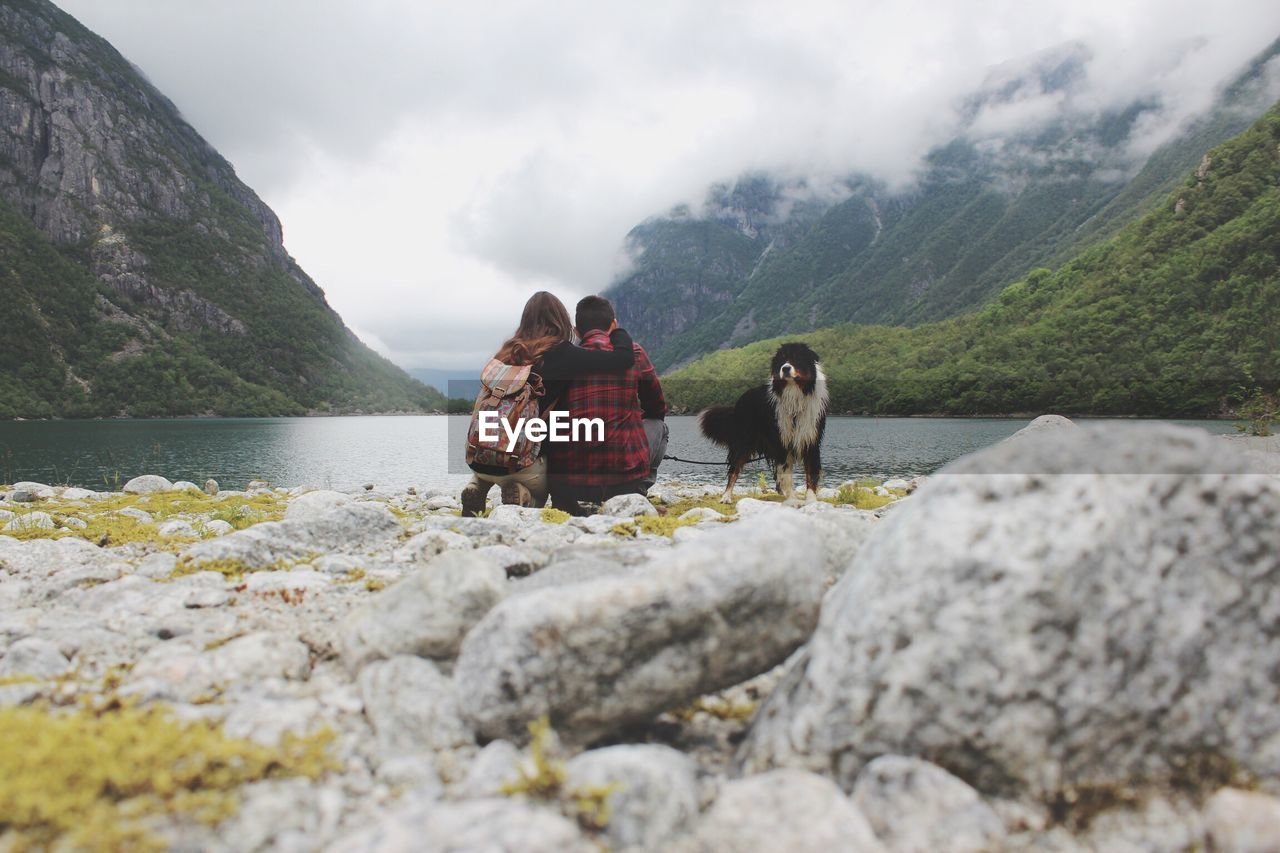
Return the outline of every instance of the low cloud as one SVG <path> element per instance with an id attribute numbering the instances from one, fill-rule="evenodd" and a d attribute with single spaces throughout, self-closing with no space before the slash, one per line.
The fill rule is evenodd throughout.
<path id="1" fill-rule="evenodd" d="M 152 79 L 283 218 L 288 246 L 351 325 L 405 366 L 472 367 L 515 325 L 524 298 L 543 287 L 567 302 L 606 286 L 624 263 L 623 240 L 631 226 L 680 202 L 700 204 L 710 184 L 763 170 L 816 191 L 837 191 L 844 176 L 861 171 L 898 188 L 909 186 L 929 149 L 966 126 L 995 137 L 1051 120 L 1057 111 L 1103 112 L 1145 97 L 1161 109 L 1137 127 L 1130 154 L 1139 159 L 1209 104 L 1221 85 L 1280 32 L 1280 6 L 1272 0 L 1233 0 L 1205 15 L 1203 3 L 1178 0 L 1012 2 L 797 2 L 784 7 L 764 2 L 613 4 L 583 1 L 466 6 L 383 0 L 354 4 L 332 0 L 230 0 L 213 4 L 182 0 L 60 0 L 63 7 L 114 44 Z M 1031 89 L 974 117 L 964 115 L 966 99 L 1000 74 L 1066 45 L 1087 52 L 1083 73 L 1067 95 Z"/>

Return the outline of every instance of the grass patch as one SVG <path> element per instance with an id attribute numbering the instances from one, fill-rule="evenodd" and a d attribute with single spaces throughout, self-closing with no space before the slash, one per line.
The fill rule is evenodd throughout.
<path id="1" fill-rule="evenodd" d="M 210 499 L 218 505 L 212 509 L 210 520 L 222 520 L 232 525 L 237 531 L 262 522 L 283 520 L 288 503 L 275 494 L 261 494 L 247 497 L 234 496 L 223 500 Z"/>
<path id="2" fill-rule="evenodd" d="M 528 760 L 517 767 L 517 779 L 502 786 L 501 793 L 507 796 L 526 796 L 556 805 L 567 816 L 575 820 L 586 830 L 599 831 L 607 828 L 611 815 L 609 797 L 622 787 L 618 784 L 570 788 L 567 784 L 567 774 L 564 763 L 550 754 L 554 738 L 548 719 L 544 716 L 528 725 L 531 736 Z"/>
<path id="3" fill-rule="evenodd" d="M 699 524 L 700 519 L 682 519 L 669 515 L 659 515 L 657 516 L 641 516 L 631 520 L 623 521 L 612 526 L 611 531 L 615 535 L 634 537 L 642 533 L 671 537 L 678 528 Z"/>
<path id="4" fill-rule="evenodd" d="M 659 512 L 674 517 L 678 517 L 691 509 L 698 508 L 708 508 L 716 511 L 726 516 L 736 516 L 736 502 L 741 499 L 735 496 L 733 504 L 725 504 L 721 503 L 718 496 L 703 496 L 696 498 L 686 498 L 670 504 L 663 504 L 656 502 L 652 502 Z"/>
<path id="5" fill-rule="evenodd" d="M 157 524 L 144 522 L 132 516 L 113 513 L 107 513 L 84 519 L 84 528 L 57 529 L 67 525 L 67 519 L 80 517 L 65 515 L 42 508 L 30 511 L 46 512 L 53 518 L 54 528 L 28 527 L 16 530 L 5 530 L 3 534 L 24 541 L 40 539 L 82 538 L 103 547 L 141 543 L 155 546 L 159 550 L 174 551 L 197 540 L 193 537 L 161 536 Z M 18 513 L 17 518 L 21 518 L 27 513 Z"/>
<path id="6" fill-rule="evenodd" d="M 287 503 L 274 494 L 219 499 L 194 490 L 145 495 L 115 495 L 99 500 L 69 501 L 53 498 L 27 505 L 25 510 L 14 510 L 19 518 L 33 512 L 44 512 L 52 517 L 55 527 L 46 529 L 33 527 L 3 532 L 21 540 L 79 537 L 104 547 L 138 543 L 153 546 L 158 550 L 175 551 L 201 537 L 162 536 L 157 528 L 160 523 L 173 519 L 187 521 L 199 532 L 209 520 L 224 520 L 237 530 L 262 522 L 283 519 Z M 153 522 L 147 522 L 122 512 L 128 509 L 141 509 L 151 516 Z M 68 519 L 83 521 L 86 526 L 77 529 Z M 66 525 L 70 530 L 58 530 Z"/>
<path id="7" fill-rule="evenodd" d="M 233 558 L 221 558 L 209 560 L 197 561 L 187 557 L 181 558 L 167 577 L 172 579 L 202 572 L 216 572 L 228 580 L 241 580 L 245 574 L 273 571 L 288 571 L 299 565 L 310 562 L 314 556 L 290 560 L 282 559 L 264 566 L 254 566 Z"/>
<path id="8" fill-rule="evenodd" d="M 897 498 L 893 496 L 883 496 L 875 494 L 870 488 L 857 485 L 846 484 L 841 486 L 836 497 L 827 501 L 837 505 L 851 505 L 860 510 L 872 510 L 877 509 L 895 501 Z"/>
<path id="9" fill-rule="evenodd" d="M 236 813 L 239 786 L 258 780 L 298 776 L 314 779 L 337 766 L 326 750 L 333 736 L 328 730 L 303 738 L 287 735 L 277 748 L 223 736 L 220 723 L 209 721 L 180 721 L 164 708 L 116 704 L 102 711 L 85 707 L 63 712 L 33 706 L 0 709 L 0 726 L 10 744 L 0 752 L 0 831 L 16 850 L 49 848 L 94 850 L 163 849 L 165 845 L 144 827 L 152 819 L 169 815 L 212 825 Z"/>

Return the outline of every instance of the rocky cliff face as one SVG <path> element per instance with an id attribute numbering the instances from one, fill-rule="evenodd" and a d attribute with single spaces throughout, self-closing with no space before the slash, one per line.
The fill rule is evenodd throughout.
<path id="1" fill-rule="evenodd" d="M 17 0 L 0 5 L 0 202 L 92 278 L 98 320 L 116 326 L 113 356 L 143 357 L 180 348 L 175 338 L 213 364 L 201 365 L 259 387 L 259 398 L 283 394 L 293 405 L 277 400 L 268 407 L 279 411 L 325 407 L 380 407 L 360 386 L 386 390 L 393 407 L 414 408 L 433 401 L 430 393 L 363 347 L 328 306 L 321 290 L 284 250 L 280 220 L 236 175 L 233 167 L 184 120 L 176 107 L 107 43 L 45 0 Z M 111 413 L 136 410 L 129 399 L 95 400 L 92 376 L 87 400 L 49 400 L 48 414 Z M 79 364 L 65 341 L 50 335 L 46 366 L 97 372 L 93 364 Z M 199 379 L 185 402 L 171 401 L 160 408 L 176 413 L 217 411 L 217 403 L 197 401 L 206 379 Z M 17 286 L 38 316 L 49 293 L 34 269 Z"/>
<path id="2" fill-rule="evenodd" d="M 814 196 L 803 185 L 778 181 L 763 175 L 749 175 L 732 184 L 710 187 L 701 209 L 678 208 L 665 217 L 656 217 L 635 227 L 627 237 L 628 250 L 636 262 L 627 276 L 613 285 L 609 293 L 622 320 L 659 361 L 660 367 L 679 366 L 679 357 L 670 357 L 671 342 L 730 311 L 761 265 L 775 253 L 784 253 L 832 204 Z M 749 332 L 754 316 L 746 316 L 743 328 Z"/>

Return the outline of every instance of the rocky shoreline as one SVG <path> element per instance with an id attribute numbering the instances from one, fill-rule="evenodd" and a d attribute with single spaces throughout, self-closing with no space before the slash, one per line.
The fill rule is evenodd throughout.
<path id="1" fill-rule="evenodd" d="M 11 747 L 0 799 L 0 844 L 114 847 L 133 839 L 174 849 L 383 850 L 1266 850 L 1280 834 L 1280 710 L 1276 708 L 1280 558 L 1280 481 L 1203 431 L 1149 425 L 1085 427 L 1050 418 L 927 479 L 842 484 L 805 507 L 782 507 L 776 494 L 743 489 L 734 507 L 717 504 L 718 487 L 659 484 L 648 497 L 617 497 L 591 518 L 498 505 L 483 518 L 460 519 L 455 494 L 284 490 L 259 483 L 240 493 L 140 476 L 116 494 L 19 483 L 0 491 L 0 723 L 31 738 Z M 67 754 L 81 756 L 72 770 L 47 757 Z"/>

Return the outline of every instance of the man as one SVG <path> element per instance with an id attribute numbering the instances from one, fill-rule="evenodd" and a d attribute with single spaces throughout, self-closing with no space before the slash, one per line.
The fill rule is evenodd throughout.
<path id="1" fill-rule="evenodd" d="M 622 374 L 593 373 L 574 380 L 554 409 L 569 411 L 569 418 L 600 418 L 604 423 L 603 440 L 544 444 L 548 459 L 551 498 L 554 506 L 578 516 L 586 512 L 580 503 L 597 504 L 622 493 L 645 494 L 656 480 L 657 469 L 667 446 L 666 403 L 655 368 L 640 344 L 633 344 L 636 358 L 633 367 Z M 609 334 L 618 327 L 613 305 L 601 296 L 587 296 L 576 305 L 575 328 L 585 349 L 612 349 Z"/>

